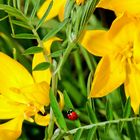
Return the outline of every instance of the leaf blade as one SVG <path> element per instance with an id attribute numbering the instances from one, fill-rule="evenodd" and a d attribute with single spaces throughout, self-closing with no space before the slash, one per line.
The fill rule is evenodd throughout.
<path id="1" fill-rule="evenodd" d="M 33 71 L 37 71 L 44 70 L 48 69 L 50 67 L 50 63 L 48 62 L 44 62 L 40 63 L 34 67 Z"/>
<path id="2" fill-rule="evenodd" d="M 23 54 L 23 55 L 27 55 L 32 54 L 43 52 L 43 48 L 35 46 L 31 47 L 25 50 Z"/>
<path id="3" fill-rule="evenodd" d="M 45 41 L 52 37 L 56 35 L 56 33 L 57 33 L 65 26 L 68 21 L 68 19 L 64 20 L 63 22 L 59 23 L 59 25 L 51 30 L 50 32 L 46 34 L 46 35 L 43 39 L 43 41 Z"/>
<path id="4" fill-rule="evenodd" d="M 53 112 L 58 124 L 62 130 L 63 129 L 65 131 L 67 131 L 67 127 L 63 116 L 61 111 L 60 110 L 58 103 L 55 96 L 54 95 L 53 91 L 52 90 L 51 88 L 50 91 L 50 104 L 52 108 Z"/>

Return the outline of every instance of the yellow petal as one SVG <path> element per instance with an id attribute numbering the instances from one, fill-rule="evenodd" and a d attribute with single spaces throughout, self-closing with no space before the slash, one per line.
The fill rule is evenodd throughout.
<path id="1" fill-rule="evenodd" d="M 50 69 L 46 69 L 48 70 L 34 71 L 33 70 L 33 75 L 35 82 L 39 83 L 40 82 L 45 81 L 50 84 L 51 80 L 51 76 L 52 76 Z M 33 68 L 38 64 L 42 62 L 46 62 L 46 61 L 50 62 L 51 60 L 50 61 L 49 57 L 47 61 L 43 53 L 38 53 L 34 55 L 32 65 Z M 47 55 L 51 54 L 50 53 L 50 48 L 53 41 L 55 41 L 60 40 L 60 39 L 56 37 L 53 37 L 47 41 L 44 42 L 44 47 L 45 47 L 44 49 L 46 50 L 44 50 Z"/>
<path id="2" fill-rule="evenodd" d="M 5 96 L 0 95 L 0 119 L 9 119 L 14 118 L 18 116 L 20 115 L 18 114 L 23 114 L 25 109 L 26 109 L 26 105 L 21 104 L 14 102 L 11 101 L 4 97 Z"/>
<path id="3" fill-rule="evenodd" d="M 49 88 L 50 88 L 48 84 L 49 83 L 43 82 L 40 83 L 38 83 L 31 85 L 27 86 L 21 89 L 21 93 L 25 95 L 27 99 L 31 101 L 33 103 L 37 103 L 44 106 L 45 104 L 46 106 L 49 105 L 50 102 L 49 97 Z"/>
<path id="4" fill-rule="evenodd" d="M 124 82 L 125 78 L 125 62 L 121 60 L 123 59 L 121 57 L 112 55 L 113 56 L 104 56 L 99 63 L 96 69 L 94 78 L 92 84 L 91 91 L 89 96 L 92 97 L 100 97 L 104 96 L 108 94 L 118 87 Z"/>
<path id="5" fill-rule="evenodd" d="M 131 103 L 132 107 L 135 113 L 138 113 L 139 112 L 140 100 L 139 101 L 140 97 L 140 91 L 139 93 L 140 89 L 140 66 L 139 69 L 136 68 L 134 64 L 130 63 L 129 62 L 129 66 L 128 64 L 126 69 L 127 71 L 127 73 L 126 80 L 124 84 L 126 96 L 129 97 L 130 95 Z"/>
<path id="6" fill-rule="evenodd" d="M 64 13 L 65 9 L 65 5 L 66 4 L 62 5 L 59 11 L 58 16 L 59 20 L 62 21 L 64 20 Z"/>
<path id="7" fill-rule="evenodd" d="M 49 124 L 50 120 L 50 114 L 45 115 L 45 116 L 38 114 L 36 114 L 35 117 L 35 122 L 40 125 L 43 126 L 47 126 Z"/>
<path id="8" fill-rule="evenodd" d="M 50 69 L 45 69 L 47 70 L 34 71 L 32 72 L 33 76 L 34 79 L 36 83 L 38 83 L 44 81 L 45 81 L 49 84 L 50 84 L 52 75 Z M 44 57 L 43 53 L 37 53 L 39 54 L 35 54 L 33 58 L 33 68 L 38 64 L 44 62 L 46 62 L 45 55 Z"/>
<path id="9" fill-rule="evenodd" d="M 23 121 L 23 116 L 20 116 L 16 118 L 5 123 L 0 125 L 0 140 L 16 140 L 21 134 L 22 125 Z"/>
<path id="10" fill-rule="evenodd" d="M 107 37 L 107 31 L 99 30 L 88 30 L 90 31 L 85 31 L 84 35 L 81 41 L 81 43 L 83 46 L 84 47 L 91 53 L 98 56 L 103 56 L 107 54 L 111 53 L 111 51 L 112 47 L 110 42 Z"/>
<path id="11" fill-rule="evenodd" d="M 136 33 L 134 38 L 133 49 L 133 54 L 134 60 L 136 63 L 140 63 L 140 38 L 139 40 L 140 35 L 140 31 L 137 29 L 136 28 Z"/>
<path id="12" fill-rule="evenodd" d="M 101 0 L 97 6 L 97 7 L 101 7 L 103 8 L 112 10 L 116 12 L 117 14 L 126 12 L 127 13 L 134 16 L 140 16 L 140 1 L 138 0 L 123 0 L 121 1 L 117 0 Z"/>
<path id="13" fill-rule="evenodd" d="M 65 4 L 66 0 L 60 0 L 62 1 L 56 0 L 54 0 L 53 5 L 48 16 L 47 16 L 46 20 L 49 20 L 58 15 L 60 10 L 61 6 Z M 43 4 L 39 10 L 37 14 L 38 17 L 41 18 L 43 16 L 49 5 L 52 0 L 46 0 Z"/>
<path id="14" fill-rule="evenodd" d="M 123 14 L 121 15 L 115 20 L 113 22 L 108 32 L 108 39 L 112 41 L 113 43 L 118 44 L 119 47 L 120 43 L 122 47 L 122 44 L 126 44 L 128 42 L 132 42 L 134 38 L 136 29 L 136 21 L 134 20 L 131 19 L 133 18 L 129 18 L 125 15 L 127 14 Z M 127 37 L 126 35 L 127 33 Z"/>
<path id="15" fill-rule="evenodd" d="M 59 97 L 60 99 L 59 104 L 61 111 L 64 107 L 64 97 L 61 91 L 58 91 Z"/>
<path id="16" fill-rule="evenodd" d="M 55 41 L 61 41 L 61 39 L 57 37 L 53 37 L 47 40 L 48 41 L 43 42 L 44 48 L 46 50 L 44 50 L 46 54 L 50 54 L 50 50 L 51 44 Z"/>
<path id="17" fill-rule="evenodd" d="M 33 82 L 33 80 L 29 72 L 19 63 L 5 54 L 1 52 L 0 53 L 0 83 L 3 83 L 1 84 L 0 85 L 0 92 L 1 92 L 5 89 L 9 88 L 10 87 L 15 87 L 19 88 L 29 84 L 32 84 Z"/>
<path id="18" fill-rule="evenodd" d="M 20 89 L 16 88 L 11 88 L 4 90 L 2 94 L 5 96 L 3 97 L 5 97 L 12 102 L 23 103 L 21 104 L 26 104 L 30 101 L 25 97 L 25 95 L 21 93 Z"/>

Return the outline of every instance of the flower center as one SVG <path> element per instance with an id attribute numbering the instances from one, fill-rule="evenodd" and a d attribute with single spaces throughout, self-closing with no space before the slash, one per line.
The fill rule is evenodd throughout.
<path id="1" fill-rule="evenodd" d="M 25 119 L 31 122 L 35 121 L 31 118 L 33 116 L 37 113 L 37 109 L 35 105 L 31 103 L 30 102 L 27 106 L 27 108 L 24 113 Z"/>
<path id="2" fill-rule="evenodd" d="M 126 44 L 124 48 L 120 51 L 120 53 L 123 57 L 123 59 L 132 59 L 133 57 L 133 44 L 130 42 Z"/>

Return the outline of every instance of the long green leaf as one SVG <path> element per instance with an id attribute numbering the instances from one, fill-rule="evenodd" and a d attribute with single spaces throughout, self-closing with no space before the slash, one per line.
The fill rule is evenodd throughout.
<path id="1" fill-rule="evenodd" d="M 129 118 L 129 117 L 131 113 L 131 108 L 130 97 L 129 97 L 126 102 L 123 110 L 123 118 Z M 120 132 L 121 132 L 123 128 L 125 123 L 123 122 L 119 124 L 119 128 Z"/>
<path id="2" fill-rule="evenodd" d="M 26 28 L 30 30 L 32 30 L 32 27 L 24 22 L 22 21 L 15 20 L 11 20 L 13 24 Z"/>
<path id="3" fill-rule="evenodd" d="M 12 33 L 12 37 L 14 38 L 21 39 L 37 39 L 37 37 L 36 36 L 32 34 L 23 33 L 21 34 L 17 34 L 13 35 Z"/>
<path id="4" fill-rule="evenodd" d="M 126 118 L 128 118 L 130 116 L 131 112 L 131 106 L 130 97 L 129 97 L 126 102 L 125 105 L 123 113 L 123 117 Z"/>
<path id="5" fill-rule="evenodd" d="M 29 0 L 25 0 L 24 13 L 26 15 L 28 11 L 29 5 L 30 0 L 29 2 Z"/>
<path id="6" fill-rule="evenodd" d="M 93 123 L 97 123 L 98 121 L 96 115 L 94 111 L 94 109 L 92 109 L 89 103 L 87 103 L 87 107 L 88 115 L 90 119 L 91 122 Z"/>
<path id="7" fill-rule="evenodd" d="M 67 131 L 67 127 L 65 121 L 65 120 L 62 113 L 60 109 L 57 101 L 55 96 L 54 95 L 53 91 L 52 90 L 51 88 L 50 90 L 50 104 L 52 108 L 54 114 L 57 122 L 60 128 L 64 130 L 65 131 Z"/>
<path id="8" fill-rule="evenodd" d="M 36 30 L 43 24 L 46 19 L 46 18 L 48 15 L 53 5 L 53 0 L 52 0 L 49 5 L 49 6 L 46 11 L 42 18 L 40 19 L 36 28 Z"/>
<path id="9" fill-rule="evenodd" d="M 106 114 L 107 120 L 113 120 L 113 115 L 112 106 L 110 102 L 108 101 L 110 100 L 107 100 L 106 107 Z"/>
<path id="10" fill-rule="evenodd" d="M 33 9 L 31 14 L 30 19 L 32 21 L 38 9 L 40 2 L 40 0 L 36 0 L 36 3 Z"/>
<path id="11" fill-rule="evenodd" d="M 21 0 L 17 0 L 17 7 L 20 11 L 21 7 Z"/>
<path id="12" fill-rule="evenodd" d="M 23 54 L 26 55 L 38 53 L 43 52 L 43 48 L 35 46 L 34 46 L 32 47 L 31 47 L 25 50 Z"/>
<path id="13" fill-rule="evenodd" d="M 56 35 L 56 33 L 57 33 L 65 26 L 68 21 L 68 19 L 65 19 L 65 20 L 58 25 L 58 26 L 53 28 L 43 39 L 43 41 L 47 40 L 52 37 Z"/>
<path id="14" fill-rule="evenodd" d="M 66 104 L 65 105 L 65 106 L 67 109 L 72 108 L 73 110 L 74 107 L 66 91 L 64 91 L 64 99 Z"/>
<path id="15" fill-rule="evenodd" d="M 15 8 L 8 5 L 0 4 L 0 10 L 4 10 L 6 12 L 10 15 L 16 17 L 16 18 L 21 20 L 27 23 L 28 23 L 28 18 L 24 16 L 24 14 L 19 10 Z"/>

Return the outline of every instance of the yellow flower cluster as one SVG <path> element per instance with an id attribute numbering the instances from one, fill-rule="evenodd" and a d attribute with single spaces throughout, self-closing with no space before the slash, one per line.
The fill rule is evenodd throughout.
<path id="1" fill-rule="evenodd" d="M 49 97 L 50 82 L 51 78 L 51 73 L 49 69 L 42 71 L 33 71 L 32 75 L 19 63 L 5 54 L 1 52 L 0 53 L 0 67 L 3 69 L 0 69 L 0 83 L 2 83 L 0 86 L 0 119 L 8 119 L 9 121 L 0 125 L 0 140 L 14 140 L 18 138 L 21 134 L 22 126 L 23 121 L 26 120 L 30 122 L 34 122 L 34 121 L 38 124 L 43 126 L 47 126 L 49 124 L 50 118 L 50 114 L 46 114 L 45 109 L 44 107 L 49 105 L 50 102 Z M 34 55 L 33 60 L 33 68 L 39 63 L 46 61 L 44 56 L 42 53 L 38 53 Z M 49 52 L 50 48 L 51 45 L 54 40 L 58 40 L 58 39 L 54 37 L 45 42 L 45 46 L 49 47 L 49 48 L 43 48 L 46 49 L 44 50 Z M 60 107 L 62 108 L 64 103 L 62 93 L 58 91 L 60 98 Z"/>
<path id="2" fill-rule="evenodd" d="M 83 39 L 81 43 L 89 52 L 97 56 L 102 57 L 97 67 L 92 84 L 91 91 L 89 97 L 100 97 L 104 96 L 108 94 L 121 85 L 124 84 L 125 92 L 126 96 L 130 98 L 132 107 L 135 113 L 138 113 L 140 102 L 139 98 L 140 98 L 140 70 L 140 38 L 139 40 L 140 32 L 140 0 L 101 0 L 97 6 L 102 8 L 107 9 L 113 10 L 116 14 L 116 18 L 113 22 L 109 30 L 108 31 L 102 30 L 94 30 L 86 31 Z"/>

